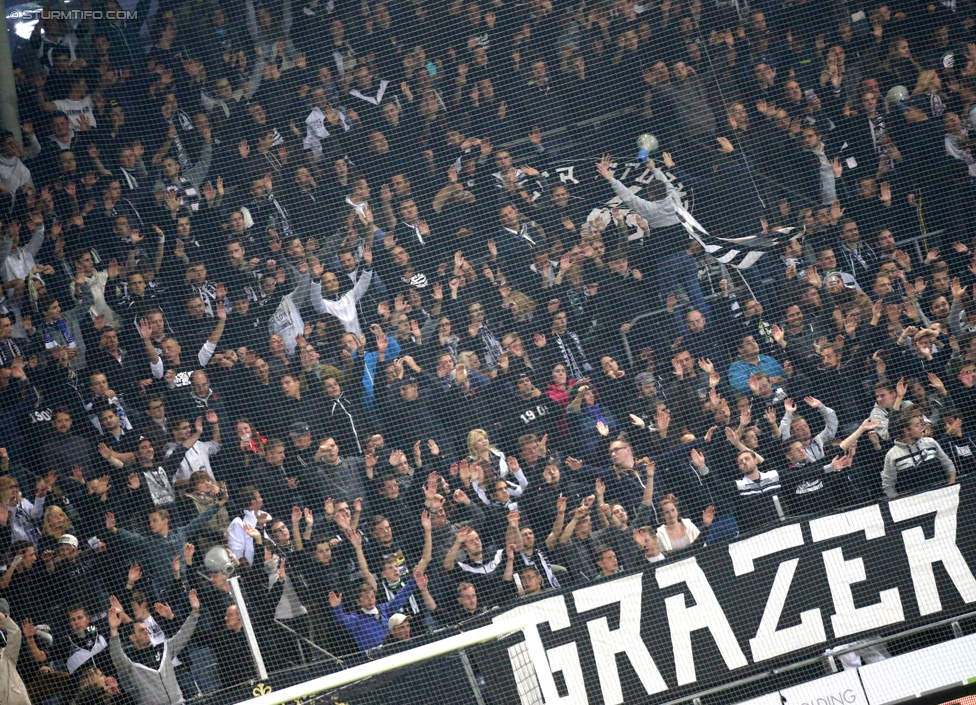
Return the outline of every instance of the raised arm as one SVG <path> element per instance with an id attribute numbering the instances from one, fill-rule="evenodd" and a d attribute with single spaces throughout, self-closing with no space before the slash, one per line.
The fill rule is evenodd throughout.
<path id="1" fill-rule="evenodd" d="M 416 585 L 417 589 L 421 594 L 428 612 L 434 612 L 437 608 L 437 604 L 433 596 L 428 589 L 428 577 L 422 572 L 416 569 L 413 571 L 413 578 Z"/>
<path id="2" fill-rule="evenodd" d="M 188 169 L 183 172 L 183 176 L 198 190 L 203 182 L 205 181 L 210 168 L 213 154 L 213 148 L 211 136 L 211 129 L 208 125 L 201 130 L 203 141 L 203 146 L 201 150 L 199 159 Z"/>
<path id="3" fill-rule="evenodd" d="M 164 366 L 156 351 L 151 339 L 151 327 L 147 319 L 143 318 L 138 322 L 138 330 L 143 342 L 145 351 L 149 359 L 151 372 L 156 379 L 162 379 L 164 375 Z"/>
<path id="4" fill-rule="evenodd" d="M 565 514 L 567 502 L 567 498 L 561 495 L 556 501 L 556 512 L 553 525 L 550 532 L 545 541 L 545 544 L 548 550 L 554 550 L 556 547 L 563 530 L 565 521 Z"/>
<path id="5" fill-rule="evenodd" d="M 880 419 L 865 419 L 857 429 L 839 444 L 840 449 L 846 452 L 851 447 L 856 443 L 860 436 L 875 429 L 882 424 Z"/>
<path id="6" fill-rule="evenodd" d="M 445 556 L 443 563 L 443 570 L 450 571 L 454 570 L 458 552 L 461 546 L 468 536 L 471 531 L 471 527 L 465 526 L 458 530 L 453 544 Z"/>
<path id="7" fill-rule="evenodd" d="M 575 510 L 572 518 L 568 524 L 566 524 L 561 535 L 560 535 L 558 543 L 561 545 L 567 543 L 574 532 L 577 522 L 587 515 L 589 511 L 589 507 L 585 503 Z"/>
<path id="8" fill-rule="evenodd" d="M 134 670 L 133 664 L 123 651 L 119 635 L 119 629 L 122 623 L 122 611 L 120 607 L 110 607 L 108 614 L 108 621 L 110 629 L 110 654 L 113 665 L 120 674 L 130 675 Z"/>
<path id="9" fill-rule="evenodd" d="M 645 465 L 645 482 L 644 491 L 642 496 L 641 505 L 645 507 L 653 508 L 654 478 L 657 464 L 653 461 L 648 461 Z"/>
<path id="10" fill-rule="evenodd" d="M 352 291 L 354 301 L 358 302 L 364 296 L 370 285 L 373 275 L 372 264 L 373 258 L 371 245 L 366 244 L 363 248 L 363 262 L 365 265 L 365 269 L 360 275 Z"/>
<path id="11" fill-rule="evenodd" d="M 521 470 L 517 460 L 514 456 L 508 458 L 507 463 L 518 484 L 518 488 L 510 488 L 509 491 L 510 496 L 516 498 L 521 496 L 528 485 L 528 481 Z"/>
<path id="12" fill-rule="evenodd" d="M 839 425 L 838 418 L 834 410 L 825 405 L 817 399 L 812 397 L 806 397 L 804 400 L 807 404 L 819 411 L 823 418 L 825 423 L 825 428 L 817 435 L 823 445 L 832 439 L 836 435 Z"/>
<path id="13" fill-rule="evenodd" d="M 348 540 L 354 548 L 358 567 L 364 581 L 375 591 L 377 588 L 377 583 L 375 578 L 371 572 L 362 547 L 362 536 L 355 530 L 351 530 L 345 533 Z"/>
<path id="14" fill-rule="evenodd" d="M 47 653 L 41 650 L 37 645 L 35 638 L 37 631 L 30 617 L 22 621 L 22 634 L 26 642 L 28 650 L 33 660 L 38 663 L 47 663 L 48 659 Z"/>
<path id="15" fill-rule="evenodd" d="M 425 573 L 432 559 L 432 527 L 430 515 L 425 509 L 421 514 L 421 522 L 424 533 L 424 543 L 421 558 L 415 567 L 414 572 Z"/>
<path id="16" fill-rule="evenodd" d="M 515 549 L 514 544 L 508 544 L 506 547 L 506 561 L 502 579 L 507 582 L 513 582 Z"/>
<path id="17" fill-rule="evenodd" d="M 191 609 L 190 613 L 183 625 L 174 637 L 169 640 L 168 644 L 174 656 L 178 655 L 188 643 L 194 633 L 200 614 L 200 602 L 197 593 L 195 589 L 191 589 L 188 593 L 188 598 Z"/>
<path id="18" fill-rule="evenodd" d="M 507 524 L 505 536 L 505 541 L 506 545 L 515 545 L 517 551 L 522 551 L 524 547 L 519 526 L 520 516 L 519 512 L 515 510 L 509 510 L 507 517 Z"/>

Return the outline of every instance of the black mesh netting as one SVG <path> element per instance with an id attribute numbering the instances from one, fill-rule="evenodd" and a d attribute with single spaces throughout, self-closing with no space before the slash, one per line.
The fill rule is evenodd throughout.
<path id="1" fill-rule="evenodd" d="M 526 630 L 298 698 L 317 703 L 447 703 L 794 702 L 888 703 L 976 677 L 970 618 L 976 593 L 972 472 L 976 464 L 976 159 L 967 137 L 976 129 L 976 7 L 972 0 L 579 0 L 361 0 L 121 0 L 7 4 L 13 70 L 0 62 L 0 541 L 0 704 L 234 703 L 429 645 L 505 620 L 522 620 Z"/>

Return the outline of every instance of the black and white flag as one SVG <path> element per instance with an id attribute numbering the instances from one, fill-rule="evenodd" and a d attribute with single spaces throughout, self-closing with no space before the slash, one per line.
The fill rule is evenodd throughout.
<path id="1" fill-rule="evenodd" d="M 717 262 L 736 269 L 746 269 L 752 266 L 765 254 L 777 245 L 801 234 L 797 228 L 787 228 L 740 238 L 723 238 L 709 233 L 692 215 L 694 207 L 694 193 L 690 187 L 686 187 L 676 175 L 662 168 L 664 173 L 679 194 L 682 206 L 676 207 L 677 215 L 691 237 L 700 244 L 706 253 L 713 257 Z M 615 172 L 615 178 L 629 188 L 637 196 L 654 177 L 652 171 L 637 161 L 611 164 Z M 621 205 L 620 199 L 615 196 L 592 208 L 587 220 L 591 223 L 598 219 L 608 224 L 612 219 L 611 209 L 619 208 L 627 215 L 626 222 L 631 229 L 630 240 L 639 240 L 647 234 L 639 226 L 634 214 Z M 560 181 L 576 184 L 581 183 L 575 173 L 582 164 L 575 162 L 556 166 L 549 178 L 557 177 Z"/>

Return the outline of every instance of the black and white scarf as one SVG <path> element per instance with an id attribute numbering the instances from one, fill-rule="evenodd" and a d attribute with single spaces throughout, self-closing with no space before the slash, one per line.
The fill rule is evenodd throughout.
<path id="1" fill-rule="evenodd" d="M 66 660 L 67 671 L 72 674 L 88 661 L 108 646 L 103 636 L 93 627 L 89 627 L 82 633 L 70 633 L 67 637 L 73 650 Z"/>
<path id="2" fill-rule="evenodd" d="M 459 561 L 456 564 L 461 570 L 468 573 L 477 574 L 489 575 L 495 571 L 502 563 L 505 552 L 499 549 L 490 560 L 486 561 L 468 563 Z"/>
<path id="3" fill-rule="evenodd" d="M 578 337 L 575 333 L 567 331 L 562 334 L 554 334 L 554 339 L 559 349 L 563 359 L 568 369 L 569 375 L 572 379 L 579 380 L 586 376 L 586 372 L 591 372 L 593 368 L 587 360 Z M 564 340 L 564 338 L 570 338 L 571 345 Z"/>
<path id="4" fill-rule="evenodd" d="M 535 551 L 532 557 L 527 556 L 523 551 L 518 554 L 521 558 L 524 566 L 535 568 L 538 572 L 540 569 L 545 576 L 550 587 L 557 590 L 561 587 L 558 580 L 552 572 L 551 568 L 545 556 L 539 551 Z"/>
<path id="5" fill-rule="evenodd" d="M 385 592 L 387 603 L 392 602 L 400 591 L 404 587 L 406 582 L 401 578 L 397 583 L 390 584 L 383 580 L 383 588 Z M 422 612 L 415 598 L 415 594 L 412 593 L 408 601 L 412 614 L 418 615 Z"/>
<path id="6" fill-rule="evenodd" d="M 23 355 L 23 352 L 17 343 L 11 338 L 4 341 L 0 342 L 0 367 L 5 367 L 11 364 L 14 359 Z"/>

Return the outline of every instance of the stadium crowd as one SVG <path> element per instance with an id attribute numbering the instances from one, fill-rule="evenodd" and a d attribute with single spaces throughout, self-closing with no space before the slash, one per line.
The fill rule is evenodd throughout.
<path id="1" fill-rule="evenodd" d="M 402 649 L 435 630 L 553 589 L 596 581 L 795 517 L 954 482 L 974 468 L 976 401 L 976 162 L 967 134 L 976 129 L 976 8 L 971 0 L 805 0 L 600 2 L 255 2 L 193 4 L 139 1 L 135 17 L 68 22 L 46 11 L 14 59 L 22 137 L 0 134 L 0 606 L 0 703 L 175 703 L 255 676 L 243 621 L 225 572 L 208 572 L 203 556 L 221 545 L 231 554 L 261 650 L 271 671 L 298 664 L 318 653 L 295 635 L 346 661 Z M 694 192 L 693 215 L 713 237 L 767 236 L 759 262 L 739 272 L 710 259 L 684 227 L 676 181 Z M 653 155 L 636 196 L 604 150 L 630 148 L 638 133 L 654 133 L 666 151 Z M 636 316 L 659 309 L 653 331 L 634 323 Z M 555 170 L 567 154 L 578 158 L 570 178 Z M 901 247 L 923 227 L 929 238 Z M 596 130 L 579 121 L 604 115 Z"/>

